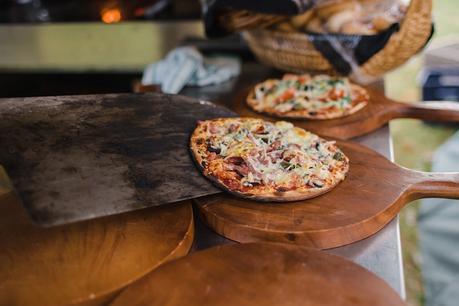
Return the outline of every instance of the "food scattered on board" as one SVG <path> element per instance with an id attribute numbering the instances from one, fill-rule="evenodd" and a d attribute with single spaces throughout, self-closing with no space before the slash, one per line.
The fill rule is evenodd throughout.
<path id="1" fill-rule="evenodd" d="M 312 76 L 308 74 L 299 75 L 287 74 L 281 79 L 270 79 L 256 85 L 247 98 L 247 104 L 255 111 L 279 117 L 290 118 L 325 119 L 330 119 L 343 117 L 354 113 L 365 107 L 368 103 L 369 99 L 369 95 L 365 89 L 357 85 L 351 83 L 347 78 L 324 75 Z"/>
<path id="2" fill-rule="evenodd" d="M 191 137 L 190 146 L 194 159 L 204 175 L 224 189 L 238 196 L 264 201 L 296 201 L 314 197 L 329 191 L 344 179 L 349 169 L 349 160 L 333 141 L 327 141 L 290 123 L 283 121 L 272 123 L 261 119 L 247 118 L 219 118 L 200 122 Z"/>

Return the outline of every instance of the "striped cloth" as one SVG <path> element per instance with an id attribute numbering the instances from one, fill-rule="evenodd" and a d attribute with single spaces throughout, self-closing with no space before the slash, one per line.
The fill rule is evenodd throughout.
<path id="1" fill-rule="evenodd" d="M 142 79 L 142 85 L 161 84 L 161 90 L 165 93 L 175 94 L 179 93 L 181 89 L 187 85 L 198 86 L 205 86 L 224 82 L 240 74 L 241 65 L 238 58 L 226 56 L 210 57 L 206 58 L 196 49 L 192 47 L 180 47 L 169 52 L 165 58 L 159 62 L 148 65 L 144 71 Z"/>

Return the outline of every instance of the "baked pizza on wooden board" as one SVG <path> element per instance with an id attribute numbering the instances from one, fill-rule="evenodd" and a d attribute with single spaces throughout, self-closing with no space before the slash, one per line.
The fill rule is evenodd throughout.
<path id="1" fill-rule="evenodd" d="M 364 88 L 350 82 L 347 78 L 324 75 L 311 76 L 307 74 L 301 75 L 287 74 L 281 79 L 270 79 L 256 85 L 250 92 L 247 98 L 247 102 L 248 106 L 257 112 L 283 118 L 303 118 L 313 120 L 333 119 L 347 116 L 357 112 L 366 106 L 369 100 L 369 95 Z"/>
<path id="2" fill-rule="evenodd" d="M 349 160 L 333 141 L 327 141 L 303 129 L 294 126 L 290 123 L 283 121 L 273 123 L 261 119 L 249 118 L 219 118 L 199 122 L 191 137 L 190 144 L 192 155 L 203 174 L 224 189 L 238 196 L 263 201 L 296 201 L 315 197 L 332 189 L 344 179 L 349 168 Z"/>
<path id="3" fill-rule="evenodd" d="M 317 134 L 321 136 L 344 140 L 367 134 L 383 126 L 393 119 L 406 118 L 425 120 L 430 122 L 459 123 L 459 103 L 455 102 L 439 101 L 424 101 L 421 103 L 407 103 L 394 100 L 385 96 L 383 92 L 372 86 L 364 87 L 369 96 L 369 100 L 368 104 L 360 110 L 350 115 L 344 117 L 326 120 L 313 120 L 305 118 L 291 118 L 288 120 L 295 125 Z M 253 85 L 242 90 L 231 100 L 229 107 L 243 117 L 254 117 L 264 119 L 269 119 L 274 116 L 267 113 L 261 113 L 250 107 L 246 101 L 249 94 L 258 83 L 253 83 Z"/>
<path id="4" fill-rule="evenodd" d="M 459 173 L 429 173 L 416 171 L 400 167 L 378 153 L 362 145 L 353 142 L 337 141 L 337 145 L 349 159 L 349 170 L 345 179 L 331 191 L 318 197 L 302 201 L 283 203 L 263 203 L 243 199 L 224 193 L 193 199 L 204 222 L 213 230 L 224 237 L 238 242 L 271 241 L 293 243 L 323 249 L 339 247 L 368 237 L 381 229 L 396 216 L 405 205 L 420 198 L 459 198 Z"/>

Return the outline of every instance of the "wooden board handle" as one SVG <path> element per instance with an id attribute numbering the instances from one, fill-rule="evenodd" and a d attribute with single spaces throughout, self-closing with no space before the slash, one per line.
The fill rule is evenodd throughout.
<path id="1" fill-rule="evenodd" d="M 399 112 L 401 118 L 410 118 L 438 122 L 459 122 L 459 103 L 455 102 L 450 102 L 428 101 L 430 102 L 414 103 L 399 103 Z"/>
<path id="2" fill-rule="evenodd" d="M 0 165 L 0 198 L 7 194 L 9 194 L 13 189 L 11 182 L 8 177 L 4 168 Z"/>
<path id="3" fill-rule="evenodd" d="M 416 172 L 417 180 L 411 187 L 409 191 L 411 196 L 415 199 L 426 198 L 430 197 L 435 198 L 442 198 L 459 199 L 459 172 L 440 173 Z"/>

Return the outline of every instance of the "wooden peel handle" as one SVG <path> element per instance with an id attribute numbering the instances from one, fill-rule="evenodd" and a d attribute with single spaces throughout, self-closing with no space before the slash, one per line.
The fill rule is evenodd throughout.
<path id="1" fill-rule="evenodd" d="M 428 198 L 430 197 L 435 198 L 442 198 L 459 199 L 459 172 L 443 173 L 436 173 L 420 172 L 412 171 L 416 173 L 417 181 L 410 187 L 410 193 L 413 199 Z"/>
<path id="2" fill-rule="evenodd" d="M 11 183 L 3 167 L 0 164 L 0 198 L 5 195 L 11 192 L 13 188 Z"/>
<path id="3" fill-rule="evenodd" d="M 459 103 L 453 102 L 442 102 L 428 101 L 430 102 L 414 103 L 397 103 L 397 111 L 400 118 L 410 118 L 423 120 L 435 122 L 454 122 L 459 123 Z"/>

